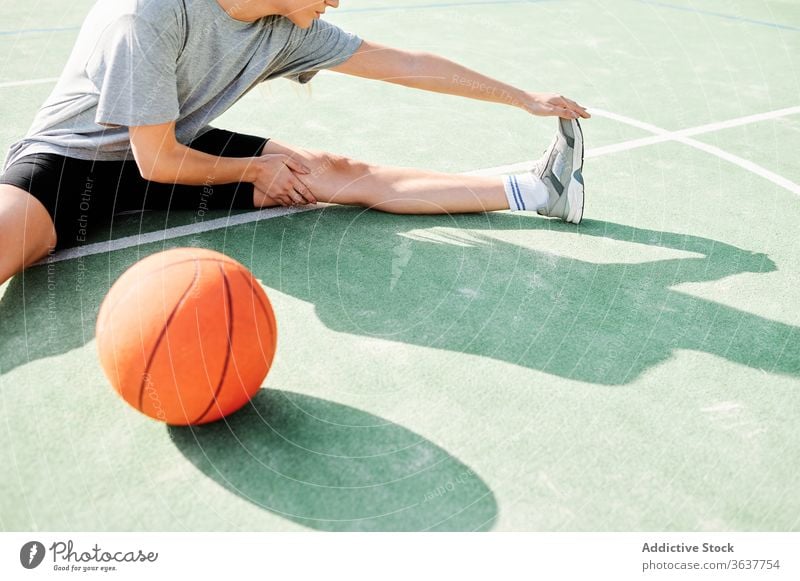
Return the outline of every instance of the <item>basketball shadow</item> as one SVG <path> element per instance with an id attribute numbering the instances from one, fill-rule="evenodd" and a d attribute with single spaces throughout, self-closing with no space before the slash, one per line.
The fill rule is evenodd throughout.
<path id="1" fill-rule="evenodd" d="M 225 488 L 257 506 L 308 527 L 328 531 L 411 531 L 434 530 L 460 531 L 489 530 L 497 517 L 497 503 L 492 492 L 476 473 L 441 448 L 403 427 L 363 411 L 336 403 L 287 391 L 262 389 L 247 407 L 223 421 L 196 427 L 168 427 L 170 436 L 180 452 L 202 472 Z"/>

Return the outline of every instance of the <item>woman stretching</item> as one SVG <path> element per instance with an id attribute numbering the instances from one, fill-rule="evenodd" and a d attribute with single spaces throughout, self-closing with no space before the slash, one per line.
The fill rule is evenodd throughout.
<path id="1" fill-rule="evenodd" d="M 0 185 L 0 284 L 55 249 L 80 244 L 96 226 L 107 222 L 117 212 L 150 209 L 244 208 L 314 204 L 320 202 L 355 205 L 398 214 L 424 214 L 530 210 L 578 224 L 583 214 L 583 141 L 578 119 L 590 117 L 583 107 L 559 95 L 526 92 L 429 53 L 405 51 L 375 44 L 319 19 L 326 9 L 339 6 L 339 0 L 99 0 L 89 13 L 54 91 L 39 111 L 26 137 L 10 147 Z M 406 168 L 382 167 L 324 152 L 312 151 L 267 138 L 231 133 L 208 125 L 260 82 L 283 76 L 306 84 L 321 68 L 425 90 L 514 105 L 536 115 L 559 117 L 558 131 L 549 148 L 530 172 L 499 177 L 473 177 Z"/>

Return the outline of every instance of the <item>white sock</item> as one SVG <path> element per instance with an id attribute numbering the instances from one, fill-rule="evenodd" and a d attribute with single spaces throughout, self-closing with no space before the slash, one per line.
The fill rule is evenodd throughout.
<path id="1" fill-rule="evenodd" d="M 511 211 L 519 211 L 523 210 L 534 211 L 547 205 L 549 198 L 549 193 L 547 187 L 544 182 L 530 173 L 511 175 L 503 176 L 503 180 L 505 191 Z"/>

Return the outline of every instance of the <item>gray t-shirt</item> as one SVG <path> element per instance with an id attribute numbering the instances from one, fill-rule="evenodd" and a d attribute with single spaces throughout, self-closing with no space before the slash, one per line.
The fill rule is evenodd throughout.
<path id="1" fill-rule="evenodd" d="M 26 137 L 12 146 L 5 161 L 5 168 L 23 156 L 44 151 L 81 159 L 114 160 L 131 159 L 128 127 L 176 122 L 176 139 L 185 145 L 209 129 L 208 125 L 260 82 L 284 76 L 301 83 L 308 82 L 318 70 L 333 67 L 347 60 L 362 43 L 358 37 L 322 20 L 315 20 L 309 29 L 301 29 L 283 16 L 271 16 L 249 23 L 232 19 L 215 0 L 99 0 L 86 18 L 74 48 L 56 87 L 36 116 Z"/>

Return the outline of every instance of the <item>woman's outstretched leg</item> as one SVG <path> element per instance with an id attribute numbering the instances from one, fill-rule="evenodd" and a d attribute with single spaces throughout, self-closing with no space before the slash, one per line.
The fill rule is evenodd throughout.
<path id="1" fill-rule="evenodd" d="M 272 140 L 264 148 L 264 154 L 284 154 L 299 160 L 310 169 L 310 173 L 297 176 L 308 186 L 319 202 L 364 206 L 387 212 L 403 214 L 428 214 L 480 212 L 510 209 L 501 178 L 454 175 L 410 168 L 378 166 L 323 152 L 311 151 L 282 144 Z"/>
<path id="2" fill-rule="evenodd" d="M 391 213 L 408 214 L 472 213 L 502 210 L 530 210 L 576 223 L 581 220 L 583 205 L 583 181 L 581 173 L 583 149 L 579 126 L 576 121 L 562 121 L 557 135 L 533 171 L 514 176 L 488 177 L 449 174 L 412 168 L 378 166 L 328 153 L 306 150 L 274 141 L 268 141 L 263 153 L 288 155 L 304 165 L 311 171 L 297 176 L 321 202 L 363 206 Z M 260 207 L 276 204 L 269 196 L 257 190 L 254 197 L 255 206 Z M 302 197 L 296 196 L 296 202 L 303 203 Z"/>

